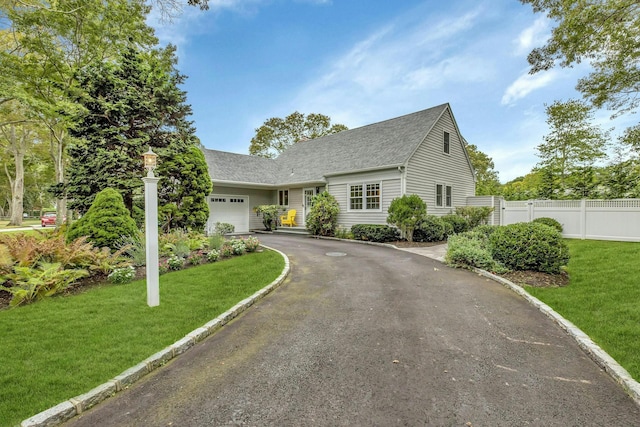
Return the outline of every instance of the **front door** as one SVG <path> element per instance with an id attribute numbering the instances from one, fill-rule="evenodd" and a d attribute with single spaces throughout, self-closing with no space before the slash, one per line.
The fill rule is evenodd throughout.
<path id="1" fill-rule="evenodd" d="M 315 188 L 304 188 L 303 191 L 303 211 L 304 209 L 303 216 L 304 221 L 306 224 L 306 218 L 309 213 L 311 209 L 313 198 L 315 195 Z"/>

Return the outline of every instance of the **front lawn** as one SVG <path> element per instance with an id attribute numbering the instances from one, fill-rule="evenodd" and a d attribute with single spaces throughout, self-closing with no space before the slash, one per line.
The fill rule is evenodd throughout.
<path id="1" fill-rule="evenodd" d="M 160 307 L 149 308 L 146 303 L 146 282 L 142 280 L 123 285 L 107 285 L 93 288 L 79 295 L 49 298 L 34 304 L 0 311 L 0 367 L 0 425 L 9 426 L 70 398 L 86 392 L 112 378 L 183 337 L 273 281 L 282 272 L 284 261 L 280 255 L 272 251 L 263 251 L 166 274 L 160 276 Z"/>
<path id="2" fill-rule="evenodd" d="M 570 278 L 569 286 L 557 288 L 542 288 L 526 287 L 528 292 L 543 301 L 582 330 L 628 371 L 634 379 L 640 380 L 640 243 L 582 240 L 566 240 L 570 250 L 571 258 L 567 268 Z"/>

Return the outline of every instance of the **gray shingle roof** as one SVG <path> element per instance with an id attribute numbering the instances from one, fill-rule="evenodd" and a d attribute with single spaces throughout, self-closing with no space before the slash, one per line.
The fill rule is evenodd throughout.
<path id="1" fill-rule="evenodd" d="M 258 157 L 204 149 L 211 177 L 215 181 L 229 181 L 277 185 L 310 182 L 325 182 L 325 176 L 355 171 L 397 166 L 405 164 L 449 105 L 443 104 L 425 110 L 316 139 L 298 142 L 279 155 L 276 159 L 266 159 Z"/>

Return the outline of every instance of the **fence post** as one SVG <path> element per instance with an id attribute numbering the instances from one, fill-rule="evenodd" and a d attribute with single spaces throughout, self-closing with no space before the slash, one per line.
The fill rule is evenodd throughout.
<path id="1" fill-rule="evenodd" d="M 586 212 L 586 199 L 581 199 L 580 216 L 580 223 L 581 239 L 584 240 L 586 239 L 586 228 L 587 230 L 586 223 L 587 219 Z"/>
<path id="2" fill-rule="evenodd" d="M 533 220 L 534 212 L 534 201 L 530 200 L 527 202 L 528 222 L 530 222 Z"/>

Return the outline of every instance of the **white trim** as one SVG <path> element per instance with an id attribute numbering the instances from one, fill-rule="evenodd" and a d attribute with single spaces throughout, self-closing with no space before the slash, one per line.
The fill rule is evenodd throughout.
<path id="1" fill-rule="evenodd" d="M 382 212 L 383 190 L 382 180 L 378 181 L 373 181 L 353 182 L 347 184 L 347 212 Z M 367 209 L 367 185 L 375 185 L 376 183 L 379 187 L 379 196 L 378 194 L 379 202 L 379 208 L 375 209 Z M 362 186 L 362 209 L 351 209 L 351 186 L 358 186 L 358 185 Z"/>

